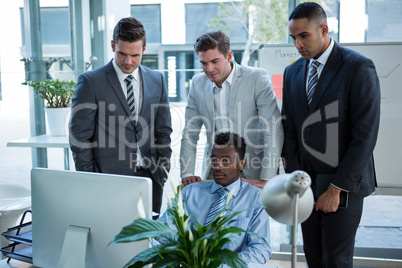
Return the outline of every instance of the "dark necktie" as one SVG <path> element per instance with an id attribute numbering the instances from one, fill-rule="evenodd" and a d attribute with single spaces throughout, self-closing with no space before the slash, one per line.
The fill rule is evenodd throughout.
<path id="1" fill-rule="evenodd" d="M 213 219 L 215 216 L 217 214 L 223 210 L 226 204 L 226 201 L 228 196 L 229 190 L 225 188 L 221 188 L 216 192 L 220 194 L 220 198 L 214 202 L 212 206 L 205 222 L 204 226 L 208 225 Z"/>
<path id="2" fill-rule="evenodd" d="M 314 61 L 313 64 L 312 68 L 309 74 L 308 81 L 307 96 L 308 106 L 311 103 L 314 93 L 318 80 L 318 76 L 317 69 L 320 64 L 318 61 Z"/>
<path id="3" fill-rule="evenodd" d="M 136 112 L 135 111 L 135 99 L 134 94 L 133 81 L 134 77 L 132 75 L 128 75 L 125 79 L 125 80 L 127 87 L 127 102 L 130 109 L 132 115 L 135 116 Z"/>

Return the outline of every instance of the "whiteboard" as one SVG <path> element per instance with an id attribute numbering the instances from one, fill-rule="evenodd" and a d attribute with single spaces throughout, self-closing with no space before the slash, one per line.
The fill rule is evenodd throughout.
<path id="1" fill-rule="evenodd" d="M 383 188 L 402 188 L 402 80 L 402 43 L 355 43 L 351 44 L 340 44 L 343 46 L 349 48 L 358 52 L 373 60 L 379 77 L 381 90 L 381 114 L 379 135 L 374 153 L 375 166 L 377 175 L 378 187 Z M 279 107 L 282 107 L 282 93 L 283 73 L 286 67 L 300 57 L 300 56 L 293 44 L 285 44 L 281 45 L 261 45 L 259 49 L 259 66 L 267 70 L 271 78 L 273 87 L 276 94 Z"/>

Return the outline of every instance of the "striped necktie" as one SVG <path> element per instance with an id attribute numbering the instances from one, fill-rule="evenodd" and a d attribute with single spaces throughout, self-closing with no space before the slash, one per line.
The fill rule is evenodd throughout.
<path id="1" fill-rule="evenodd" d="M 229 190 L 225 188 L 221 188 L 216 192 L 220 195 L 219 199 L 214 202 L 212 206 L 205 222 L 204 226 L 208 225 L 213 219 L 215 216 L 217 214 L 223 210 L 226 204 L 226 201 L 228 196 Z"/>
<path id="2" fill-rule="evenodd" d="M 317 69 L 320 64 L 318 61 L 313 61 L 313 65 L 309 74 L 308 81 L 307 96 L 308 106 L 311 103 L 314 93 L 318 80 L 318 74 Z"/>
<path id="3" fill-rule="evenodd" d="M 132 115 L 135 116 L 136 112 L 135 111 L 135 101 L 133 85 L 133 81 L 134 77 L 132 75 L 128 75 L 125 79 L 125 80 L 127 87 L 127 102 L 130 109 Z"/>

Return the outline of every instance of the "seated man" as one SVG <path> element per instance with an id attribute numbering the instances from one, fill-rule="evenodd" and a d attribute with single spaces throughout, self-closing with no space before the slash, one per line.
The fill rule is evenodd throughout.
<path id="1" fill-rule="evenodd" d="M 262 206 L 261 199 L 261 190 L 254 186 L 240 180 L 239 175 L 246 165 L 245 153 L 246 147 L 244 139 L 237 134 L 229 133 L 221 133 L 215 136 L 215 141 L 211 156 L 211 168 L 213 173 L 214 181 L 207 181 L 191 184 L 182 189 L 183 200 L 185 201 L 188 213 L 193 216 L 192 221 L 195 217 L 199 223 L 205 225 L 209 223 L 211 217 L 210 213 L 211 207 L 216 207 L 215 201 L 219 200 L 222 194 L 218 193 L 219 189 L 226 188 L 229 193 L 234 189 L 233 195 L 228 204 L 228 209 L 234 211 L 238 211 L 250 208 L 252 209 L 245 211 L 234 217 L 238 221 L 234 221 L 233 225 L 247 231 L 255 233 L 264 238 L 269 242 L 269 216 Z M 243 232 L 235 243 L 228 243 L 225 247 L 239 253 L 241 258 L 247 263 L 256 263 L 265 264 L 271 256 L 271 247 L 255 236 Z M 172 229 L 175 228 L 166 212 L 158 220 L 164 222 L 168 222 Z"/>

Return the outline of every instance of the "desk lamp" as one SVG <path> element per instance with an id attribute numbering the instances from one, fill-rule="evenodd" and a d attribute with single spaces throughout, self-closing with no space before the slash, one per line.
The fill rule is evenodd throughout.
<path id="1" fill-rule="evenodd" d="M 296 243 L 297 224 L 305 221 L 310 215 L 312 211 L 314 203 L 313 193 L 310 187 L 311 183 L 311 178 L 305 171 L 294 171 L 293 173 L 287 174 L 283 174 L 276 176 L 267 182 L 262 191 L 262 202 L 265 207 L 267 212 L 272 218 L 281 223 L 288 225 L 293 225 L 292 240 L 292 268 L 296 267 L 297 250 Z"/>

